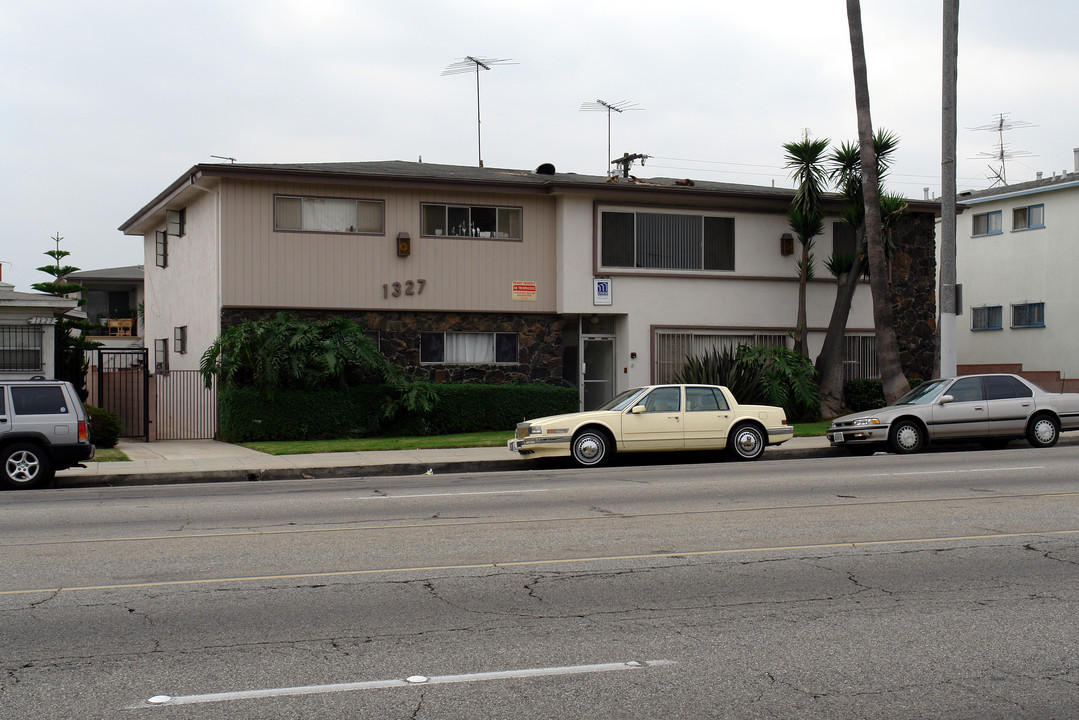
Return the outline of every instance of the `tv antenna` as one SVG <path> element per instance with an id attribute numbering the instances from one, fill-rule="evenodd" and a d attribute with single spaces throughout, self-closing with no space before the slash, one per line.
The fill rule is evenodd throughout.
<path id="1" fill-rule="evenodd" d="M 476 79 L 477 123 L 477 137 L 478 161 L 479 167 L 483 167 L 480 107 L 480 85 L 479 74 L 480 70 L 490 70 L 496 65 L 519 64 L 509 59 L 501 59 L 467 56 L 447 66 L 442 72 L 441 76 L 453 75 L 474 72 Z"/>
<path id="2" fill-rule="evenodd" d="M 232 164 L 236 163 L 236 159 L 237 158 L 233 157 L 214 155 L 210 155 L 212 158 L 224 160 L 228 160 Z"/>
<path id="3" fill-rule="evenodd" d="M 644 108 L 638 107 L 638 103 L 627 101 L 608 102 L 598 98 L 594 103 L 590 101 L 582 102 L 580 111 L 606 111 L 608 122 L 608 149 L 607 158 L 611 159 L 611 112 L 623 113 L 628 110 L 643 110 Z M 607 171 L 608 176 L 612 175 L 612 170 Z"/>
<path id="4" fill-rule="evenodd" d="M 1000 163 L 999 169 L 990 165 L 989 169 L 992 177 L 996 180 L 993 185 L 1000 183 L 1007 186 L 1006 171 L 1006 160 L 1018 157 L 1031 157 L 1035 154 L 1021 150 L 1011 150 L 1009 145 L 1004 142 L 1003 135 L 1005 131 L 1037 126 L 1027 121 L 1010 119 L 1009 113 L 998 113 L 995 121 L 981 126 L 966 128 L 969 130 L 997 132 L 999 139 L 995 151 L 991 153 L 985 152 L 978 153 L 978 158 L 992 158 Z"/>

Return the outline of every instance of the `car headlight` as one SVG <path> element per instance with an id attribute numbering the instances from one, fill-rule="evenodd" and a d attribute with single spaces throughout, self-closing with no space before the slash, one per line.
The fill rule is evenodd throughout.
<path id="1" fill-rule="evenodd" d="M 880 420 L 876 418 L 860 418 L 853 421 L 852 426 L 878 425 Z"/>
<path id="2" fill-rule="evenodd" d="M 542 428 L 536 425 L 530 426 L 530 435 L 537 435 L 542 433 Z"/>

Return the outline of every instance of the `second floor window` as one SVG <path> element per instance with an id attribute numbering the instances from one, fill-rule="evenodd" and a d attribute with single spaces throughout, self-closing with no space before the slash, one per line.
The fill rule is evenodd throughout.
<path id="1" fill-rule="evenodd" d="M 734 218 L 666 213 L 604 211 L 601 215 L 600 249 L 601 265 L 610 268 L 668 269 L 679 270 L 716 270 L 733 271 L 735 267 L 735 235 Z"/>
<path id="2" fill-rule="evenodd" d="M 1012 314 L 1012 320 L 1011 327 L 1016 328 L 1041 327 L 1045 327 L 1044 302 L 1030 303 L 1014 304 L 1011 306 Z"/>
<path id="3" fill-rule="evenodd" d="M 1041 228 L 1044 228 L 1044 204 L 1039 204 L 1030 206 L 1017 208 L 1013 208 L 1013 231 Z"/>
<path id="4" fill-rule="evenodd" d="M 1002 211 L 991 212 L 978 214 L 973 215 L 972 224 L 972 236 L 977 236 L 999 234 L 1002 232 Z"/>
<path id="5" fill-rule="evenodd" d="M 168 234 L 164 231 L 157 231 L 155 242 L 155 266 L 165 268 L 168 264 Z"/>
<path id="6" fill-rule="evenodd" d="M 428 204 L 422 204 L 422 235 L 427 236 L 444 236 L 520 240 L 522 236 L 522 212 L 521 208 Z"/>
<path id="7" fill-rule="evenodd" d="M 299 231 L 345 233 L 383 234 L 383 203 L 379 201 L 335 198 L 275 196 L 274 229 L 281 231 Z"/>
<path id="8" fill-rule="evenodd" d="M 1002 329 L 1002 306 L 984 306 L 972 308 L 972 330 L 998 330 Z"/>

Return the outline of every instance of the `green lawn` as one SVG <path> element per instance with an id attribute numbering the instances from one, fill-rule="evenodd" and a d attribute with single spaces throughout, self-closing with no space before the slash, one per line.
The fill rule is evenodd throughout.
<path id="1" fill-rule="evenodd" d="M 503 446 L 513 437 L 513 432 L 500 431 L 496 432 L 474 433 L 439 436 L 409 437 L 385 437 L 306 441 L 271 441 L 239 443 L 243 446 L 272 455 L 283 455 L 315 453 L 454 448 Z M 813 423 L 801 423 L 794 426 L 796 437 L 822 436 L 829 425 L 827 421 Z"/>
<path id="2" fill-rule="evenodd" d="M 113 448 L 96 448 L 93 461 L 98 462 L 110 462 L 129 461 L 130 459 L 120 450 Z"/>

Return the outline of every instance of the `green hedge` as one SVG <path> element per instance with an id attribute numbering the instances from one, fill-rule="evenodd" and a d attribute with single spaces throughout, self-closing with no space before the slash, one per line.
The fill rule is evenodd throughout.
<path id="1" fill-rule="evenodd" d="M 86 405 L 84 406 L 89 422 L 89 440 L 95 447 L 104 449 L 116 447 L 121 430 L 121 422 L 118 414 L 96 406 Z"/>
<path id="2" fill-rule="evenodd" d="M 883 390 L 882 380 L 878 379 L 861 378 L 847 381 L 844 385 L 844 402 L 851 412 L 859 412 L 884 407 L 886 403 Z M 911 389 L 924 382 L 920 379 L 915 378 L 908 381 Z"/>
<path id="3" fill-rule="evenodd" d="M 219 393 L 219 438 L 229 442 L 244 442 L 266 440 L 303 440 L 381 435 L 436 435 L 497 430 L 511 430 L 523 419 L 576 411 L 578 407 L 578 390 L 543 384 L 512 385 L 462 384 L 431 384 L 437 401 L 433 410 L 426 413 L 409 413 L 402 410 L 392 417 L 385 417 L 385 408 L 396 399 L 396 392 L 387 385 L 356 386 L 344 390 L 280 391 L 271 402 L 251 389 L 229 389 Z"/>

